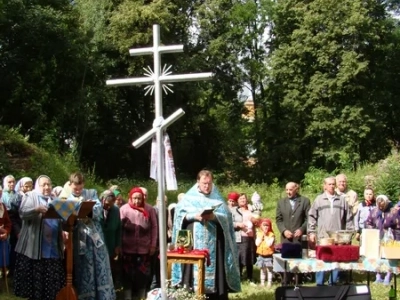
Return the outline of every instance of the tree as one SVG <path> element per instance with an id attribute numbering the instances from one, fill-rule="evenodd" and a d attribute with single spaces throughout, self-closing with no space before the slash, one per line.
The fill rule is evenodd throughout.
<path id="1" fill-rule="evenodd" d="M 56 145 L 58 141 L 63 141 L 73 132 L 81 116 L 78 112 L 83 105 L 80 96 L 81 87 L 84 80 L 86 66 L 85 53 L 76 16 L 69 1 L 39 1 L 1 0 L 2 14 L 0 21 L 0 87 L 4 101 L 0 107 L 1 123 L 10 126 L 20 126 L 21 133 L 29 135 L 32 142 L 39 142 L 46 136 L 52 135 Z"/>
<path id="2" fill-rule="evenodd" d="M 271 71 L 268 80 L 269 97 L 272 103 L 266 130 L 273 124 L 277 134 L 272 133 L 265 137 L 267 154 L 266 166 L 281 178 L 299 178 L 310 165 L 331 170 L 338 168 L 348 167 L 349 162 L 356 166 L 362 161 L 380 158 L 386 155 L 389 148 L 386 131 L 378 120 L 375 107 L 383 99 L 374 99 L 375 92 L 371 87 L 374 77 L 380 72 L 376 61 L 383 58 L 377 56 L 378 51 L 391 29 L 384 5 L 375 1 L 345 1 L 335 2 L 323 0 L 307 1 L 288 1 L 284 0 L 277 3 L 272 34 L 274 38 L 271 45 L 272 51 L 270 63 Z M 376 141 L 382 142 L 383 152 L 369 146 Z M 370 147 L 366 158 L 363 147 Z M 281 158 L 278 153 L 288 153 Z"/>

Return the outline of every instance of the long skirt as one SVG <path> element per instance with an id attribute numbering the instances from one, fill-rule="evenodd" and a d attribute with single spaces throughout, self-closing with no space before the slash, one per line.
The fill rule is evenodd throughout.
<path id="1" fill-rule="evenodd" d="M 9 265 L 9 255 L 10 249 L 8 240 L 2 240 L 4 241 L 0 241 L 0 268 L 8 267 Z"/>
<path id="2" fill-rule="evenodd" d="M 149 254 L 123 254 L 123 273 L 124 277 L 123 282 L 124 290 L 131 290 L 132 294 L 141 298 L 145 297 L 144 293 L 147 289 L 150 280 L 151 268 L 151 260 Z"/>
<path id="3" fill-rule="evenodd" d="M 241 237 L 242 240 L 241 243 L 237 243 L 239 257 L 239 261 L 240 265 L 245 266 L 251 266 L 254 264 L 255 260 L 255 241 L 253 237 Z"/>
<path id="4" fill-rule="evenodd" d="M 59 290 L 65 286 L 65 272 L 62 259 L 47 259 L 43 258 L 39 260 L 31 259 L 24 255 L 17 253 L 16 258 L 16 262 L 14 278 L 14 292 L 16 296 L 23 298 L 29 298 L 29 300 L 54 300 Z"/>

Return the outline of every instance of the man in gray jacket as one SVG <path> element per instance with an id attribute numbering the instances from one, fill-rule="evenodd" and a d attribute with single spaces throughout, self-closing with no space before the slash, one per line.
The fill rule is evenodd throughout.
<path id="1" fill-rule="evenodd" d="M 310 241 L 315 243 L 322 238 L 329 237 L 327 231 L 346 230 L 353 230 L 354 228 L 352 213 L 344 196 L 339 196 L 335 191 L 336 182 L 335 177 L 328 177 L 324 179 L 324 193 L 317 196 L 309 211 L 308 222 L 308 230 Z M 316 272 L 316 281 L 317 285 L 323 285 L 324 281 L 324 272 Z M 329 284 L 332 285 L 336 284 L 338 276 L 338 270 L 332 270 L 332 278 L 329 279 Z"/>

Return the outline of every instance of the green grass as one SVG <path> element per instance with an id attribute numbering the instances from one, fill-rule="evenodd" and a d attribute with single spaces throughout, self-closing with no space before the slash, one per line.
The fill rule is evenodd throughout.
<path id="1" fill-rule="evenodd" d="M 272 288 L 269 289 L 265 287 L 258 286 L 253 286 L 246 282 L 242 282 L 242 292 L 233 294 L 230 294 L 230 299 L 257 300 L 274 300 L 274 293 L 276 288 L 280 286 L 279 280 L 275 281 L 277 282 L 273 282 Z M 376 300 L 387 299 L 390 287 L 386 286 L 382 284 L 377 284 L 373 283 L 375 277 L 372 272 L 370 275 L 370 286 L 372 297 L 372 299 Z M 14 300 L 23 299 L 17 297 L 12 294 L 12 279 L 9 280 L 10 293 L 9 294 L 6 292 L 5 283 L 4 279 L 0 279 L 0 300 Z M 353 284 L 367 284 L 367 277 L 366 273 L 360 272 L 353 272 Z M 254 278 L 256 282 L 258 282 L 259 276 L 259 270 L 255 267 L 254 274 Z M 308 283 L 307 286 L 313 286 L 313 283 Z M 398 286 L 397 291 L 399 296 L 400 291 Z M 279 279 L 279 276 L 274 276 L 278 279 Z M 392 282 L 393 285 L 393 279 Z"/>

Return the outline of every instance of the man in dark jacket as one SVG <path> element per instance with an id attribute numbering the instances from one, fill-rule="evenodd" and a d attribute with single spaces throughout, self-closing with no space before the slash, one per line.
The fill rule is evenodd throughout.
<path id="1" fill-rule="evenodd" d="M 310 208 L 310 202 L 309 198 L 303 197 L 298 193 L 299 185 L 294 182 L 288 182 L 285 190 L 287 197 L 279 200 L 276 211 L 276 222 L 280 235 L 281 243 L 301 243 L 301 239 L 302 235 L 306 234 L 308 218 L 308 212 Z M 285 283 L 288 283 L 286 278 L 284 278 Z M 288 278 L 293 278 L 290 274 Z"/>
<path id="2" fill-rule="evenodd" d="M 286 191 L 287 197 L 279 200 L 276 211 L 276 223 L 281 235 L 281 243 L 293 242 L 296 243 L 301 243 L 301 239 L 302 235 L 306 234 L 308 213 L 310 206 L 310 200 L 307 198 L 302 196 L 298 193 L 299 185 L 293 182 L 289 182 L 286 186 Z"/>

